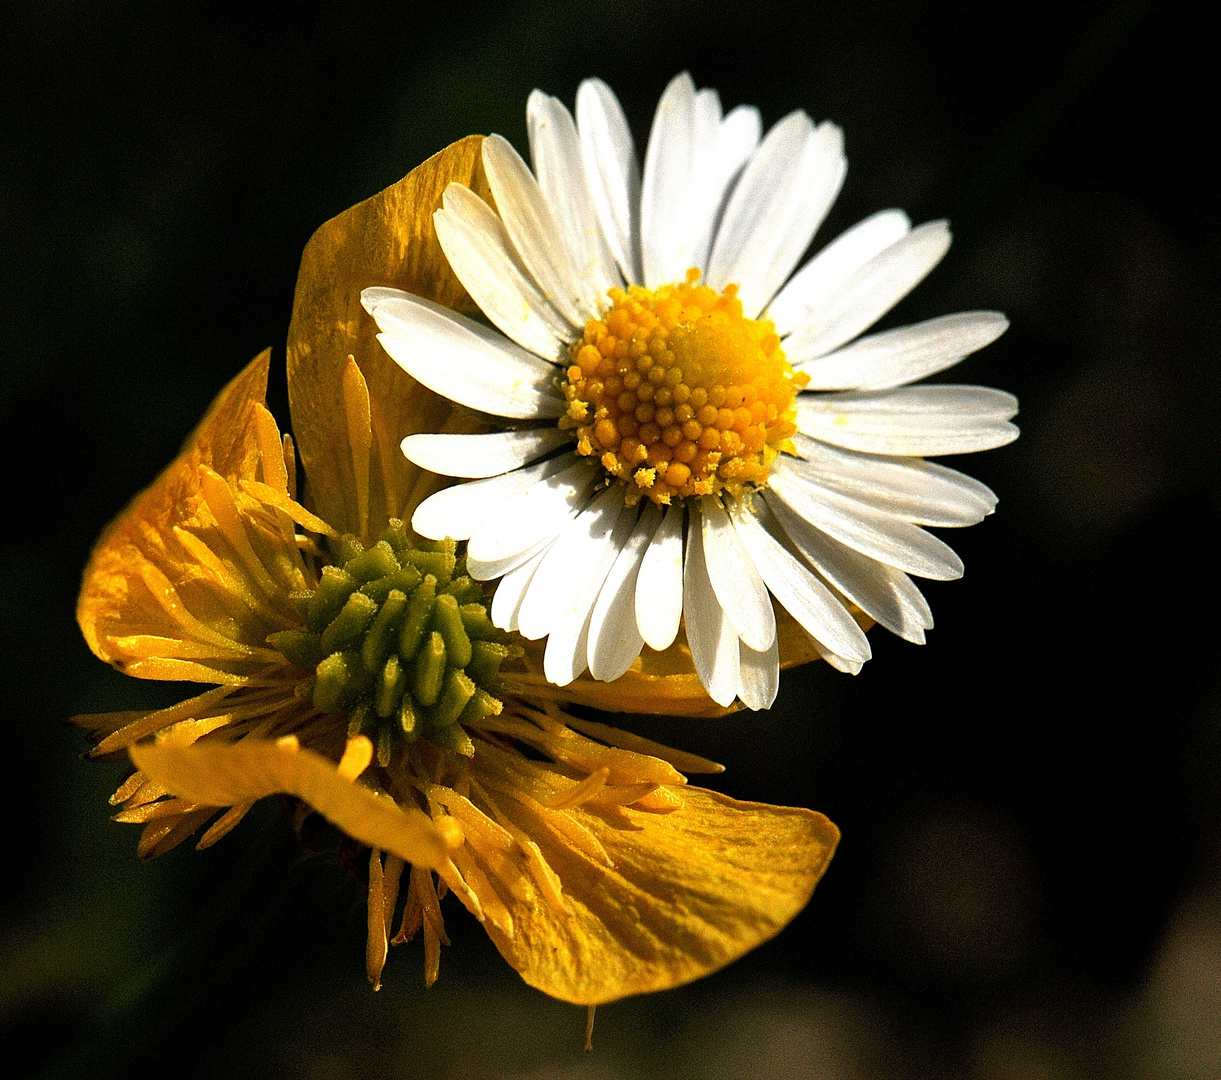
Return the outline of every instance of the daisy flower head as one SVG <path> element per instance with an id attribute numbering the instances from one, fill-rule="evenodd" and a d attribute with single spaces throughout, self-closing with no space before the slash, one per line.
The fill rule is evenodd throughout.
<path id="1" fill-rule="evenodd" d="M 923 526 L 965 527 L 992 513 L 997 499 L 985 485 L 924 457 L 991 449 L 1015 439 L 1016 399 L 996 389 L 957 385 L 912 386 L 995 340 L 1008 324 L 999 312 L 965 312 L 861 337 L 941 260 L 951 241 L 944 220 L 914 227 L 900 210 L 881 211 L 850 229 L 797 267 L 845 180 L 842 131 L 795 110 L 763 135 L 758 110 L 741 106 L 724 115 L 715 90 L 698 90 L 685 72 L 670 82 L 657 108 L 641 172 L 621 105 L 604 82 L 588 79 L 578 89 L 575 120 L 562 102 L 535 90 L 526 107 L 533 172 L 504 138 L 488 136 L 481 153 L 493 207 L 467 187 L 451 184 L 435 217 L 437 237 L 457 277 L 494 328 L 396 288 L 374 286 L 361 294 L 387 353 L 408 373 L 441 396 L 495 420 L 495 431 L 412 435 L 401 446 L 408 460 L 436 473 L 466 480 L 420 503 L 411 524 L 424 537 L 468 540 L 468 571 L 478 580 L 500 579 L 492 606 L 494 624 L 546 642 L 543 669 L 551 683 L 567 686 L 588 670 L 595 680 L 615 680 L 636 666 L 643 649 L 687 651 L 706 693 L 718 704 L 768 708 L 776 696 L 780 665 L 805 652 L 855 673 L 871 654 L 863 628 L 875 622 L 918 644 L 933 621 L 913 578 L 952 579 L 963 573 L 960 558 Z"/>
<path id="2" fill-rule="evenodd" d="M 277 793 L 297 800 L 298 825 L 312 810 L 341 830 L 367 862 L 367 973 L 376 986 L 391 944 L 423 936 L 426 983 L 437 978 L 448 894 L 482 922 L 499 951 L 527 983 L 565 1001 L 591 1005 L 684 983 L 716 970 L 780 931 L 805 905 L 834 851 L 839 832 L 824 816 L 807 810 L 740 802 L 687 783 L 686 773 L 720 772 L 720 766 L 600 723 L 571 717 L 540 689 L 519 637 L 492 627 L 485 588 L 471 579 L 456 541 L 421 542 L 403 523 L 440 482 L 398 452 L 403 436 L 433 427 L 470 431 L 471 418 L 409 377 L 380 350 L 359 304 L 359 284 L 373 273 L 448 307 L 466 300 L 433 236 L 431 216 L 450 180 L 481 186 L 478 136 L 443 150 L 397 184 L 323 225 L 305 248 L 286 350 L 293 436 L 283 433 L 265 404 L 270 352 L 260 355 L 223 389 L 176 459 L 103 533 L 85 571 L 76 615 L 95 655 L 135 677 L 203 684 L 197 694 L 167 708 L 76 717 L 93 734 L 93 757 L 134 766 L 112 797 L 118 820 L 143 826 L 138 853 L 151 859 L 201 830 L 204 848 L 234 829 L 257 800 Z M 631 685 L 682 710 L 691 690 L 688 675 L 637 674 L 616 684 L 593 684 L 586 702 L 613 710 Z"/>

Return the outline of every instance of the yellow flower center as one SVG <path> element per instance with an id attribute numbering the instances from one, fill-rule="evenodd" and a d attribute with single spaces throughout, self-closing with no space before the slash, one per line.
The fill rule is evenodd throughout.
<path id="1" fill-rule="evenodd" d="M 771 463 L 795 431 L 796 391 L 809 380 L 789 367 L 770 319 L 746 319 L 732 283 L 722 293 L 698 284 L 699 270 L 691 269 L 685 282 L 652 290 L 638 286 L 610 290 L 611 308 L 600 318 L 588 321 L 563 387 L 569 408 L 559 424 L 576 432 L 578 454 L 598 457 L 608 473 L 630 483 L 629 503 L 645 495 L 660 504 L 669 504 L 673 498 L 717 493 L 725 488 L 738 495 L 744 486 L 764 484 Z"/>

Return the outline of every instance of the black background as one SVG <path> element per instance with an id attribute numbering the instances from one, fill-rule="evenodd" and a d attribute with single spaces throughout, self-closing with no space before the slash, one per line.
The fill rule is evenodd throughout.
<path id="1" fill-rule="evenodd" d="M 0 885 L 0 1036 L 30 1076 L 302 1077 L 933 1077 L 1014 1080 L 1221 1076 L 1221 681 L 1218 677 L 1218 276 L 1221 266 L 1214 39 L 1182 6 L 1152 3 L 649 3 L 318 4 L 94 3 L 7 3 L 0 18 L 0 506 L 0 708 L 5 869 Z M 775 710 L 714 721 L 636 721 L 641 730 L 728 764 L 716 786 L 736 796 L 820 808 L 843 828 L 844 843 L 810 906 L 784 934 L 730 969 L 686 989 L 600 1009 L 593 1056 L 579 1053 L 585 1015 L 525 988 L 455 903 L 438 986 L 424 993 L 419 943 L 394 951 L 379 995 L 364 982 L 362 892 L 330 856 L 303 856 L 273 799 L 216 849 L 137 863 L 135 829 L 106 820 L 119 768 L 82 763 L 83 738 L 63 716 L 174 701 L 180 689 L 122 678 L 89 655 L 72 621 L 78 577 L 97 532 L 170 458 L 220 386 L 268 343 L 276 347 L 271 405 L 287 423 L 282 351 L 300 250 L 315 227 L 465 133 L 499 131 L 523 149 L 525 96 L 536 85 L 571 102 L 581 77 L 601 75 L 621 97 L 640 147 L 663 85 L 684 67 L 726 103 L 757 103 L 768 125 L 796 106 L 844 126 L 850 167 L 842 196 L 816 244 L 876 209 L 900 205 L 917 221 L 949 216 L 957 239 L 946 261 L 887 321 L 892 324 L 973 307 L 1005 310 L 1013 329 L 948 376 L 1015 391 L 1024 435 L 1014 446 L 957 463 L 1000 493 L 997 516 L 949 538 L 968 564 L 965 581 L 927 586 L 938 624 L 924 649 L 873 632 L 874 660 L 854 679 L 818 665 L 787 674 Z"/>

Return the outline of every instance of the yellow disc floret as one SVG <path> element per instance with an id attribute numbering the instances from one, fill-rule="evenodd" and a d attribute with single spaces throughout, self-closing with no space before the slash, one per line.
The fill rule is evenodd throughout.
<path id="1" fill-rule="evenodd" d="M 716 493 L 725 488 L 740 495 L 744 487 L 765 483 L 772 462 L 795 432 L 795 397 L 808 378 L 792 372 L 770 319 L 745 319 L 735 284 L 720 292 L 698 283 L 699 271 L 692 269 L 685 282 L 652 290 L 638 286 L 608 292 L 613 305 L 601 318 L 590 321 L 574 349 L 564 388 L 568 409 L 560 425 L 576 431 L 578 454 L 597 457 L 608 473 L 628 483 L 629 503 L 645 495 L 663 505 L 678 497 Z"/>

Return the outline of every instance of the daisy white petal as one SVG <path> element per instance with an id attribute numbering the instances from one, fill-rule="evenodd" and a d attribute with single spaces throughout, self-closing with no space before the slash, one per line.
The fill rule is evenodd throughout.
<path id="1" fill-rule="evenodd" d="M 441 475 L 470 478 L 479 478 L 497 476 L 533 462 L 570 441 L 569 433 L 556 428 L 535 428 L 483 434 L 467 434 L 445 435 L 422 434 L 405 437 L 401 444 L 402 453 L 413 463 Z"/>
<path id="2" fill-rule="evenodd" d="M 996 340 L 1008 327 L 1008 320 L 998 312 L 979 311 L 949 315 L 859 339 L 832 353 L 796 366 L 797 370 L 810 376 L 809 390 L 881 390 L 907 384 L 955 365 L 968 355 Z"/>
<path id="3" fill-rule="evenodd" d="M 935 221 L 921 225 L 871 259 L 838 288 L 813 314 L 810 321 L 797 328 L 785 341 L 786 354 L 792 364 L 799 364 L 826 354 L 851 340 L 879 319 L 914 288 L 940 261 L 950 246 L 951 236 L 947 222 Z"/>
<path id="4" fill-rule="evenodd" d="M 554 367 L 503 338 L 492 337 L 484 328 L 462 316 L 405 293 L 392 294 L 392 290 L 365 289 L 361 299 L 381 331 L 377 338 L 388 355 L 415 379 L 433 391 L 472 409 L 515 419 L 560 416 L 566 405 L 553 385 Z"/>
<path id="5" fill-rule="evenodd" d="M 555 459 L 539 463 L 487 479 L 450 487 L 435 493 L 419 504 L 412 516 L 412 529 L 420 535 L 437 541 L 447 536 L 466 541 L 485 517 L 509 498 L 567 467 L 575 460 L 575 456 L 562 455 Z"/>
<path id="6" fill-rule="evenodd" d="M 730 198 L 714 242 L 707 273 L 708 283 L 718 290 L 731 283 L 737 284 L 745 315 L 753 319 L 771 300 L 801 257 L 839 191 L 846 171 L 841 130 L 829 122 L 816 127 L 804 112 L 791 113 L 771 129 L 746 166 Z"/>
<path id="7" fill-rule="evenodd" d="M 924 644 L 926 630 L 934 626 L 931 612 L 922 594 L 906 574 L 859 553 L 830 538 L 769 491 L 765 498 L 766 503 L 802 557 L 841 593 L 879 623 L 900 637 L 917 644 Z"/>
<path id="8" fill-rule="evenodd" d="M 518 254 L 551 304 L 575 328 L 580 327 L 595 314 L 599 299 L 589 284 L 580 278 L 569 258 L 563 235 L 534 177 L 514 148 L 500 136 L 493 135 L 484 139 L 482 156 L 490 187 L 507 232 Z"/>
<path id="9" fill-rule="evenodd" d="M 900 570 L 936 580 L 953 580 L 963 575 L 962 562 L 948 545 L 916 526 L 876 509 L 865 502 L 842 495 L 814 482 L 800 472 L 791 457 L 777 460 L 773 468 L 771 488 L 782 501 L 806 520 L 835 539 L 861 553 Z"/>
<path id="10" fill-rule="evenodd" d="M 576 111 L 583 163 L 591 199 L 606 241 L 625 279 L 632 283 L 641 281 L 639 238 L 640 172 L 630 132 L 617 98 L 605 83 L 597 79 L 587 79 L 578 87 Z"/>
<path id="11" fill-rule="evenodd" d="M 782 605 L 819 644 L 852 661 L 863 662 L 870 658 L 871 650 L 864 633 L 841 602 L 804 566 L 782 546 L 741 502 L 734 502 L 731 510 L 736 531 L 768 588 Z"/>
<path id="12" fill-rule="evenodd" d="M 440 243 L 452 268 L 479 307 L 496 326 L 523 348 L 552 361 L 564 361 L 572 328 L 545 298 L 520 261 L 499 217 L 484 201 L 464 186 L 451 183 L 443 195 L 443 207 L 434 214 L 434 223 Z"/>
<path id="13" fill-rule="evenodd" d="M 886 210 L 874 214 L 846 231 L 811 258 L 786 284 L 769 306 L 768 315 L 773 320 L 777 333 L 783 337 L 810 320 L 822 304 L 862 266 L 910 232 L 910 219 L 900 210 Z"/>
<path id="14" fill-rule="evenodd" d="M 1017 437 L 1018 429 L 1007 421 L 1017 412 L 1017 401 L 1009 394 L 985 387 L 946 385 L 901 387 L 877 393 L 822 395 L 800 394 L 797 403 L 798 429 L 804 434 L 838 446 L 869 453 L 918 456 L 969 453 L 1003 446 Z"/>
<path id="15" fill-rule="evenodd" d="M 706 173 L 694 199 L 696 208 L 693 215 L 697 238 L 693 247 L 692 266 L 706 270 L 714 237 L 722 215 L 728 192 L 736 181 L 743 167 L 758 146 L 761 135 L 761 119 L 758 110 L 752 107 L 738 106 L 723 118 L 717 130 L 713 167 Z"/>
<path id="16" fill-rule="evenodd" d="M 665 515 L 652 537 L 641 563 L 635 591 L 636 622 L 643 639 L 651 648 L 660 651 L 669 647 L 676 638 L 683 613 L 683 538 L 685 513 L 682 506 L 672 505 L 666 509 Z"/>
<path id="17" fill-rule="evenodd" d="M 832 653 L 825 651 L 821 653 L 823 659 L 834 668 L 839 671 L 846 674 L 858 675 L 864 666 L 859 662 L 849 661 Z"/>
<path id="18" fill-rule="evenodd" d="M 550 543 L 583 508 L 596 478 L 596 473 L 591 463 L 581 460 L 504 501 L 482 520 L 472 533 L 468 545 L 467 571 L 477 580 L 489 580 L 502 575 Z"/>
<path id="19" fill-rule="evenodd" d="M 641 514 L 631 535 L 622 547 L 601 589 L 590 619 L 587 648 L 589 669 L 594 678 L 605 681 L 617 679 L 626 672 L 639 654 L 645 642 L 637 626 L 636 607 L 637 583 L 645 553 L 662 520 L 662 512 L 656 504 L 649 503 Z M 680 530 L 679 608 L 681 613 L 681 534 Z"/>
<path id="20" fill-rule="evenodd" d="M 687 637 L 693 663 L 702 683 L 712 700 L 723 706 L 730 706 L 738 695 L 740 667 L 738 636 L 722 609 L 708 576 L 705 562 L 698 509 L 693 505 L 691 509 L 692 521 L 687 540 L 684 573 L 684 609 Z"/>
<path id="21" fill-rule="evenodd" d="M 516 631 L 518 627 L 518 619 L 523 600 L 536 572 L 546 553 L 546 547 L 504 575 L 499 582 L 493 596 L 490 614 L 493 624 L 504 631 Z"/>
<path id="22" fill-rule="evenodd" d="M 641 200 L 641 236 L 644 284 L 650 288 L 681 279 L 694 263 L 696 246 L 703 229 L 693 219 L 693 193 L 714 168 L 721 109 L 715 91 L 697 91 L 689 74 L 684 72 L 671 81 L 658 104 L 646 153 Z"/>
<path id="23" fill-rule="evenodd" d="M 600 553 L 615 533 L 616 522 L 624 512 L 623 490 L 612 487 L 603 490 L 568 524 L 550 547 L 525 597 L 519 616 L 519 631 L 531 641 L 547 636 L 570 604 L 581 607 L 585 604 L 582 595 L 588 581 L 598 573 Z M 600 572 L 603 579 L 610 566 L 610 562 Z"/>
<path id="24" fill-rule="evenodd" d="M 739 675 L 738 696 L 745 706 L 753 710 L 769 709 L 774 702 L 779 689 L 779 655 L 778 642 L 774 640 L 766 650 L 760 651 L 751 650 L 744 642 L 739 642 Z"/>
<path id="25" fill-rule="evenodd" d="M 755 651 L 764 651 L 773 643 L 776 632 L 775 617 L 768 591 L 750 556 L 742 544 L 720 500 L 706 495 L 700 502 L 703 548 L 706 567 L 718 600 L 743 642 Z"/>
<path id="26" fill-rule="evenodd" d="M 614 258 L 603 237 L 602 230 L 588 190 L 581 154 L 580 139 L 572 116 L 559 100 L 536 90 L 530 96 L 527 106 L 527 123 L 535 176 L 565 240 L 570 262 L 581 279 L 588 282 L 595 304 L 613 287 L 622 283 Z"/>
<path id="27" fill-rule="evenodd" d="M 799 434 L 794 437 L 794 447 L 802 461 L 798 469 L 818 482 L 850 496 L 864 500 L 882 510 L 921 525 L 956 527 L 975 524 L 994 511 L 997 498 L 986 486 L 959 472 L 913 457 L 890 457 L 863 454 L 834 447 Z"/>
<path id="28" fill-rule="evenodd" d="M 635 510 L 622 506 L 622 492 L 616 492 L 620 504 L 613 529 L 599 538 L 601 543 L 592 543 L 580 554 L 589 564 L 580 586 L 568 589 L 563 609 L 550 631 L 544 659 L 544 674 L 549 681 L 557 685 L 566 685 L 581 675 L 588 665 L 589 643 L 593 609 L 606 584 L 608 575 L 634 531 L 638 516 Z"/>

